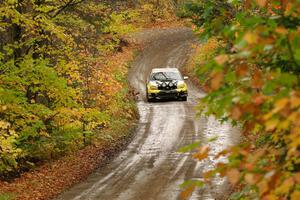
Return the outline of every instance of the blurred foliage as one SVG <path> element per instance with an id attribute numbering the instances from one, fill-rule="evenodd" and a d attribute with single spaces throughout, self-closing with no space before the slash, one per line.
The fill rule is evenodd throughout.
<path id="1" fill-rule="evenodd" d="M 237 192 L 231 195 L 231 199 L 257 199 L 272 200 L 287 199 L 296 200 L 300 199 L 300 90 L 299 86 L 300 66 L 300 2 L 296 0 L 259 0 L 205 1 L 195 1 L 183 7 L 181 16 L 192 18 L 200 35 L 201 41 L 205 42 L 199 49 L 212 48 L 212 53 L 206 56 L 203 50 L 199 50 L 193 69 L 199 78 L 207 95 L 201 101 L 199 105 L 200 114 L 214 115 L 223 121 L 228 121 L 241 127 L 245 140 L 241 144 L 220 152 L 214 159 L 224 156 L 228 157 L 228 163 L 218 163 L 215 169 L 204 173 L 204 181 L 208 183 L 210 178 L 216 175 L 227 176 L 229 182 L 237 187 Z M 199 160 L 206 159 L 208 154 L 204 145 L 193 157 Z M 184 196 L 187 197 L 193 190 L 189 190 Z M 215 40 L 220 44 L 213 44 Z"/>
<path id="2" fill-rule="evenodd" d="M 8 194 L 1 194 L 0 192 L 0 200 L 10 200 L 14 198 L 14 195 Z"/>

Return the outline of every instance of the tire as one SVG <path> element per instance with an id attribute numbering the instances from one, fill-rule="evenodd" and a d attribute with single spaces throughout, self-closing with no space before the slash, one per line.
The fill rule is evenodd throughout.
<path id="1" fill-rule="evenodd" d="M 152 99 L 149 98 L 148 91 L 146 94 L 146 98 L 147 102 L 152 102 Z"/>

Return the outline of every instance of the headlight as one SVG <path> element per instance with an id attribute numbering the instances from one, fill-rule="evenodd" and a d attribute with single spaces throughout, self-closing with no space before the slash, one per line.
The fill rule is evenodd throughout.
<path id="1" fill-rule="evenodd" d="M 151 90 L 157 90 L 158 88 L 157 89 L 157 84 L 152 82 L 149 82 L 148 84 L 148 88 Z"/>
<path id="2" fill-rule="evenodd" d="M 182 84 L 178 84 L 177 87 L 178 89 L 182 89 L 185 88 L 186 84 L 184 83 L 180 83 Z"/>
<path id="3" fill-rule="evenodd" d="M 151 85 L 150 84 L 149 89 L 153 90 L 157 90 L 158 89 L 157 86 Z"/>

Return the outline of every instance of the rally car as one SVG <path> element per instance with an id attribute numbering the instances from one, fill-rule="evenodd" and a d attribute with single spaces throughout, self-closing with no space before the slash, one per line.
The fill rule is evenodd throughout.
<path id="1" fill-rule="evenodd" d="M 187 76 L 183 77 L 180 72 L 177 68 L 156 68 L 151 71 L 151 72 L 146 84 L 146 95 L 147 101 L 166 99 L 176 99 L 184 101 L 187 101 L 188 94 L 188 90 L 187 85 L 184 81 L 189 78 Z"/>

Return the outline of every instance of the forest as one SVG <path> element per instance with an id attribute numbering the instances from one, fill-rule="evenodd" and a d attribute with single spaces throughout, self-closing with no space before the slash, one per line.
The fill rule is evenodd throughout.
<path id="1" fill-rule="evenodd" d="M 63 157 L 92 145 L 112 144 L 119 138 L 126 137 L 128 130 L 134 127 L 138 118 L 134 92 L 127 80 L 130 64 L 140 47 L 130 43 L 127 36 L 159 21 L 182 21 L 193 30 L 199 42 L 189 47 L 195 51 L 185 70 L 207 95 L 199 101 L 197 108 L 199 116 L 214 116 L 224 123 L 228 122 L 240 128 L 243 135 L 241 143 L 219 153 L 214 159 L 226 156 L 228 161 L 218 163 L 214 169 L 203 172 L 203 181 L 186 181 L 183 185 L 182 199 L 188 198 L 196 188 L 206 186 L 214 176 L 226 177 L 235 189 L 229 199 L 300 200 L 300 0 L 232 0 L 228 1 L 190 0 L 183 1 L 163 0 L 144 1 L 140 0 L 116 1 L 78 0 L 0 0 L 0 171 L 0 180 L 10 180 L 44 163 Z M 209 146 L 197 144 L 186 146 L 184 152 L 197 148 L 192 157 L 200 162 L 208 158 Z"/>
<path id="2" fill-rule="evenodd" d="M 159 3 L 163 5 L 164 2 L 136 2 L 127 1 L 111 2 L 76 0 L 63 1 L 31 0 L 2 0 L 0 11 L 1 24 L 0 29 L 1 34 L 0 57 L 0 132 L 0 147 L 1 151 L 0 168 L 1 176 L 20 170 L 30 168 L 37 162 L 54 158 L 83 147 L 96 141 L 111 138 L 102 131 L 108 128 L 122 126 L 137 118 L 133 99 L 126 81 L 127 66 L 120 67 L 110 61 L 111 57 L 128 45 L 124 36 L 135 31 L 144 24 L 162 15 L 162 10 L 151 10 Z"/>

